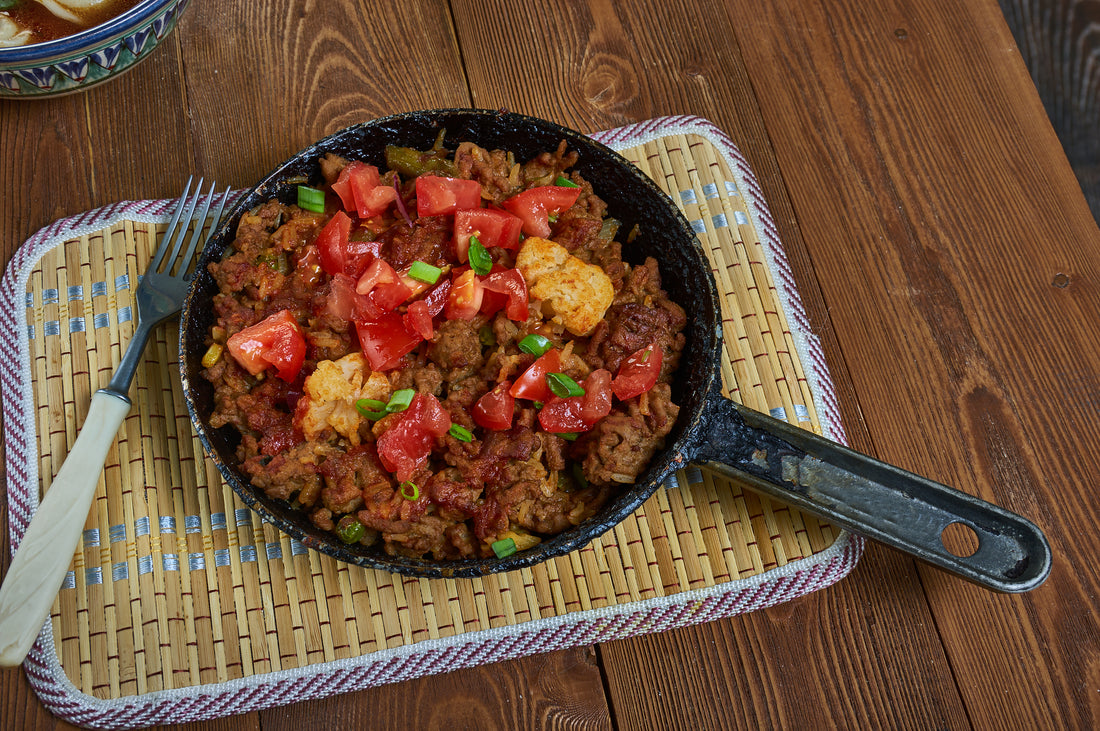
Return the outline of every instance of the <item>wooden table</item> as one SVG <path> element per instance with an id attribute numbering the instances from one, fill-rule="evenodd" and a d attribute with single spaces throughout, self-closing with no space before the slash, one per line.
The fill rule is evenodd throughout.
<path id="1" fill-rule="evenodd" d="M 996 595 L 872 544 L 853 573 L 836 585 L 767 610 L 687 628 L 445 674 L 226 719 L 203 727 L 242 729 L 348 728 L 810 728 L 1092 728 L 1100 724 L 1100 636 L 1095 613 L 1098 504 L 1091 479 L 1100 472 L 1100 270 L 1100 237 L 995 0 L 844 0 L 793 2 L 649 0 L 627 3 L 569 0 L 233 3 L 193 1 L 172 40 L 128 75 L 85 94 L 35 102 L 0 101 L 0 241 L 5 262 L 32 233 L 60 218 L 120 200 L 173 197 L 191 171 L 243 188 L 300 147 L 343 126 L 397 111 L 447 106 L 506 107 L 589 132 L 669 114 L 700 115 L 722 128 L 744 152 L 757 174 L 835 381 L 848 438 L 855 448 L 999 504 L 1035 520 L 1052 542 L 1055 564 L 1048 582 L 1026 595 Z M 41 705 L 19 669 L 0 672 L 0 727 L 64 727 Z"/>

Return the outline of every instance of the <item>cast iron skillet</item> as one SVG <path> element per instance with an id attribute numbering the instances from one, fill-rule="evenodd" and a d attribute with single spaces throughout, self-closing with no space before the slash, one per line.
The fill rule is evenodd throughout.
<path id="1" fill-rule="evenodd" d="M 438 110 L 401 114 L 346 128 L 302 150 L 243 195 L 208 242 L 182 312 L 180 354 L 183 387 L 190 414 L 204 447 L 234 491 L 262 517 L 308 546 L 347 562 L 414 576 L 466 577 L 526 567 L 582 547 L 632 513 L 675 471 L 691 463 L 702 465 L 838 525 L 880 541 L 994 590 L 1023 592 L 1041 584 L 1051 569 L 1050 549 L 1042 533 L 1029 521 L 971 496 L 892 467 L 726 399 L 720 393 L 721 319 L 718 297 L 709 264 L 688 223 L 667 195 L 618 154 L 578 133 L 538 119 L 503 112 L 472 110 Z M 316 161 L 328 151 L 383 166 L 386 144 L 428 149 L 445 129 L 445 146 L 453 150 L 461 140 L 512 151 L 520 161 L 556 148 L 562 139 L 581 154 L 576 168 L 607 203 L 609 214 L 623 222 L 622 232 L 639 226 L 640 235 L 622 250 L 625 259 L 640 263 L 648 254 L 658 259 L 667 293 L 687 311 L 686 344 L 672 394 L 681 409 L 676 427 L 644 473 L 591 520 L 510 557 L 444 562 L 389 556 L 378 549 L 347 545 L 311 524 L 305 514 L 252 488 L 235 467 L 236 434 L 230 428 L 214 429 L 207 425 L 213 402 L 211 385 L 200 375 L 205 338 L 214 320 L 211 298 L 217 289 L 205 266 L 230 246 L 240 215 L 274 196 L 291 203 L 303 176 L 316 184 L 322 178 Z M 969 557 L 956 557 L 943 546 L 941 532 L 955 522 L 968 526 L 978 535 L 979 549 Z"/>

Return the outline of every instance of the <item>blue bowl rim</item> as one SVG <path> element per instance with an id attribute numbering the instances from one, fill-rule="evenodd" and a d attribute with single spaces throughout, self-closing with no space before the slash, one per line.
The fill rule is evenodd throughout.
<path id="1" fill-rule="evenodd" d="M 50 41 L 0 50 L 0 64 L 47 62 L 53 59 L 83 52 L 126 32 L 154 17 L 171 4 L 184 5 L 188 0 L 142 0 L 125 12 L 105 22 L 81 32 Z"/>

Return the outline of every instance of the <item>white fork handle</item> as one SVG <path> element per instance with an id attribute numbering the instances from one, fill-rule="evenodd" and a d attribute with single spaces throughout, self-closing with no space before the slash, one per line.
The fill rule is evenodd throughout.
<path id="1" fill-rule="evenodd" d="M 21 663 L 42 629 L 72 560 L 110 447 L 130 407 L 130 401 L 108 391 L 97 391 L 92 397 L 85 422 L 73 446 L 35 513 L 0 587 L 0 666 L 11 667 Z"/>

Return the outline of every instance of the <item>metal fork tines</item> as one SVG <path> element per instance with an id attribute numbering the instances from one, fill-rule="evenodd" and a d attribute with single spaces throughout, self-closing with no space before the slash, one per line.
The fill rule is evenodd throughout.
<path id="1" fill-rule="evenodd" d="M 135 293 L 138 323 L 132 338 L 108 386 L 101 390 L 126 399 L 136 369 L 140 361 L 146 343 L 154 327 L 179 313 L 192 277 L 191 262 L 200 242 L 206 239 L 202 236 L 215 197 L 213 192 L 216 185 L 212 182 L 206 195 L 202 193 L 203 179 L 199 179 L 193 195 L 189 198 L 193 178 L 189 178 L 162 239 L 145 272 Z M 213 215 L 213 226 L 220 220 L 229 195 L 228 187 L 221 196 Z M 182 258 L 179 254 L 192 221 L 195 226 Z M 200 202 L 204 203 L 196 216 Z"/>
<path id="2" fill-rule="evenodd" d="M 160 245 L 135 292 L 138 322 L 131 340 L 108 386 L 93 393 L 83 425 L 65 460 L 36 511 L 0 587 L 0 667 L 20 664 L 41 631 L 71 562 L 101 476 L 104 463 L 119 428 L 130 409 L 128 390 L 153 327 L 180 312 L 192 277 L 191 262 L 203 236 L 214 200 L 213 183 L 204 197 L 201 179 L 192 195 L 190 178 Z M 229 196 L 228 188 L 212 214 L 213 226 L 219 221 Z M 180 255 L 190 227 L 194 229 L 184 253 Z"/>

